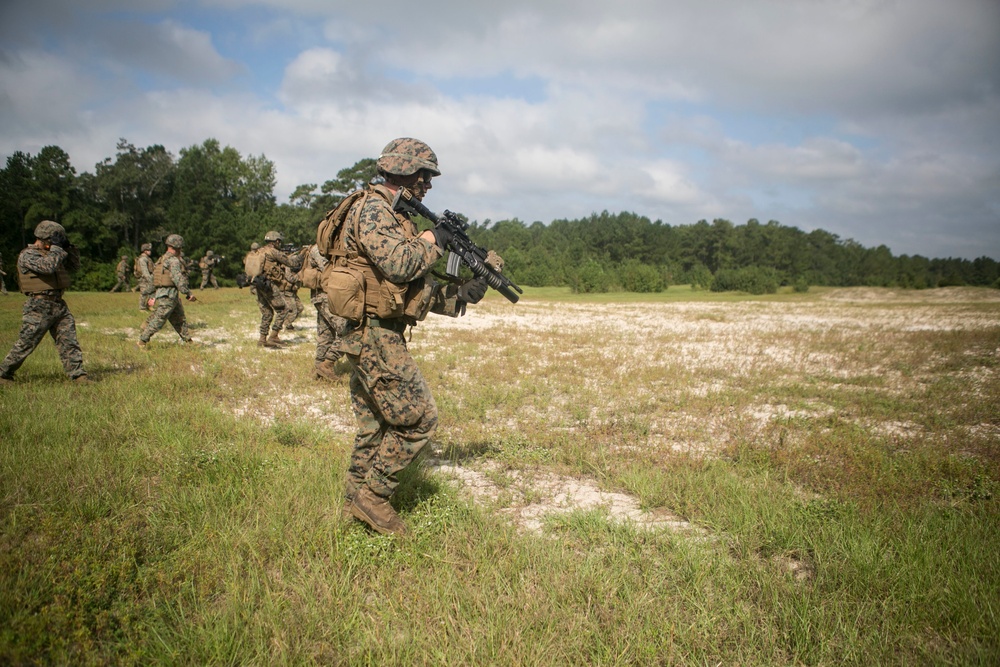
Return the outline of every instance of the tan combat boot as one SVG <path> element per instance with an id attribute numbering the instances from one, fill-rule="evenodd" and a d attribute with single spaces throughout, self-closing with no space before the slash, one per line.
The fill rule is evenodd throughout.
<path id="1" fill-rule="evenodd" d="M 325 379 L 334 382 L 339 381 L 339 377 L 335 371 L 335 362 L 328 359 L 315 364 L 314 371 L 316 379 Z"/>
<path id="2" fill-rule="evenodd" d="M 285 345 L 278 337 L 278 332 L 272 329 L 270 335 L 265 342 L 265 347 L 273 348 L 278 349 L 283 349 Z"/>
<path id="3" fill-rule="evenodd" d="M 356 494 L 350 507 L 352 515 L 368 525 L 378 533 L 405 536 L 408 532 L 405 525 L 386 499 L 376 496 L 367 486 L 363 486 Z"/>

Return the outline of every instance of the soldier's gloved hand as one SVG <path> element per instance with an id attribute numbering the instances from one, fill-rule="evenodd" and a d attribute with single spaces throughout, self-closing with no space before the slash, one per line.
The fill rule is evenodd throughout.
<path id="1" fill-rule="evenodd" d="M 54 231 L 50 236 L 49 241 L 51 245 L 54 245 L 65 249 L 69 244 L 66 234 L 60 231 Z"/>
<path id="2" fill-rule="evenodd" d="M 458 298 L 466 303 L 475 304 L 479 302 L 484 296 L 488 288 L 487 282 L 481 278 L 474 278 L 461 285 L 458 290 Z"/>
<path id="3" fill-rule="evenodd" d="M 436 225 L 433 230 L 434 237 L 437 244 L 442 250 L 446 250 L 453 237 L 452 233 L 443 225 Z"/>

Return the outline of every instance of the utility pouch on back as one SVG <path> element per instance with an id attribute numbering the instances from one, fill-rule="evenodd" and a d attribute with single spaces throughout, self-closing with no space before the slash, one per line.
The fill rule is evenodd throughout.
<path id="1" fill-rule="evenodd" d="M 331 263 L 324 270 L 321 277 L 321 285 L 328 298 L 328 308 L 335 315 L 354 322 L 361 322 L 365 312 L 365 293 L 366 281 L 364 273 L 360 270 L 344 264 L 338 265 Z"/>

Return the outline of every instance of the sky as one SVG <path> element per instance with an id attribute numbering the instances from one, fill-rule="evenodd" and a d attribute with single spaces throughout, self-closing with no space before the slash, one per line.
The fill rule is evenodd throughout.
<path id="1" fill-rule="evenodd" d="M 424 0 L 420 2 L 308 0 L 0 0 L 0 159 L 55 144 L 67 152 L 78 174 L 113 156 L 120 137 L 141 148 L 161 144 L 174 154 L 212 138 L 246 156 L 264 156 L 276 164 L 279 203 L 301 184 L 321 184 L 363 158 L 375 158 L 393 137 L 417 137 L 435 149 L 442 172 L 424 203 L 434 211 L 455 210 L 476 221 L 577 219 L 605 211 L 634 213 L 675 226 L 722 218 L 740 226 L 752 218 L 810 231 L 819 228 L 870 247 L 885 245 L 896 255 L 1000 259 L 1000 0 Z"/>

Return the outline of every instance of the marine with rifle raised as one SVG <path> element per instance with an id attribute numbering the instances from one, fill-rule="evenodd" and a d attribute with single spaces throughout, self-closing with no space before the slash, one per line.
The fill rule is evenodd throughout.
<path id="1" fill-rule="evenodd" d="M 394 208 L 393 203 L 401 189 L 407 190 L 418 203 L 431 188 L 431 179 L 440 175 L 436 154 L 423 141 L 404 137 L 388 143 L 375 164 L 384 183 L 372 185 L 349 195 L 318 227 L 317 247 L 331 262 L 324 272 L 323 281 L 331 312 L 350 321 L 351 327 L 337 343 L 350 363 L 352 405 L 358 424 L 346 482 L 344 513 L 363 522 L 379 533 L 406 534 L 407 528 L 389 502 L 399 483 L 399 473 L 408 466 L 432 437 L 438 424 L 437 408 L 429 388 L 407 347 L 404 332 L 431 312 L 453 316 L 464 314 L 466 305 L 480 302 L 487 289 L 487 281 L 480 276 L 464 282 L 438 281 L 429 275 L 433 264 L 443 255 L 448 233 L 437 229 L 420 232 L 407 211 Z"/>

